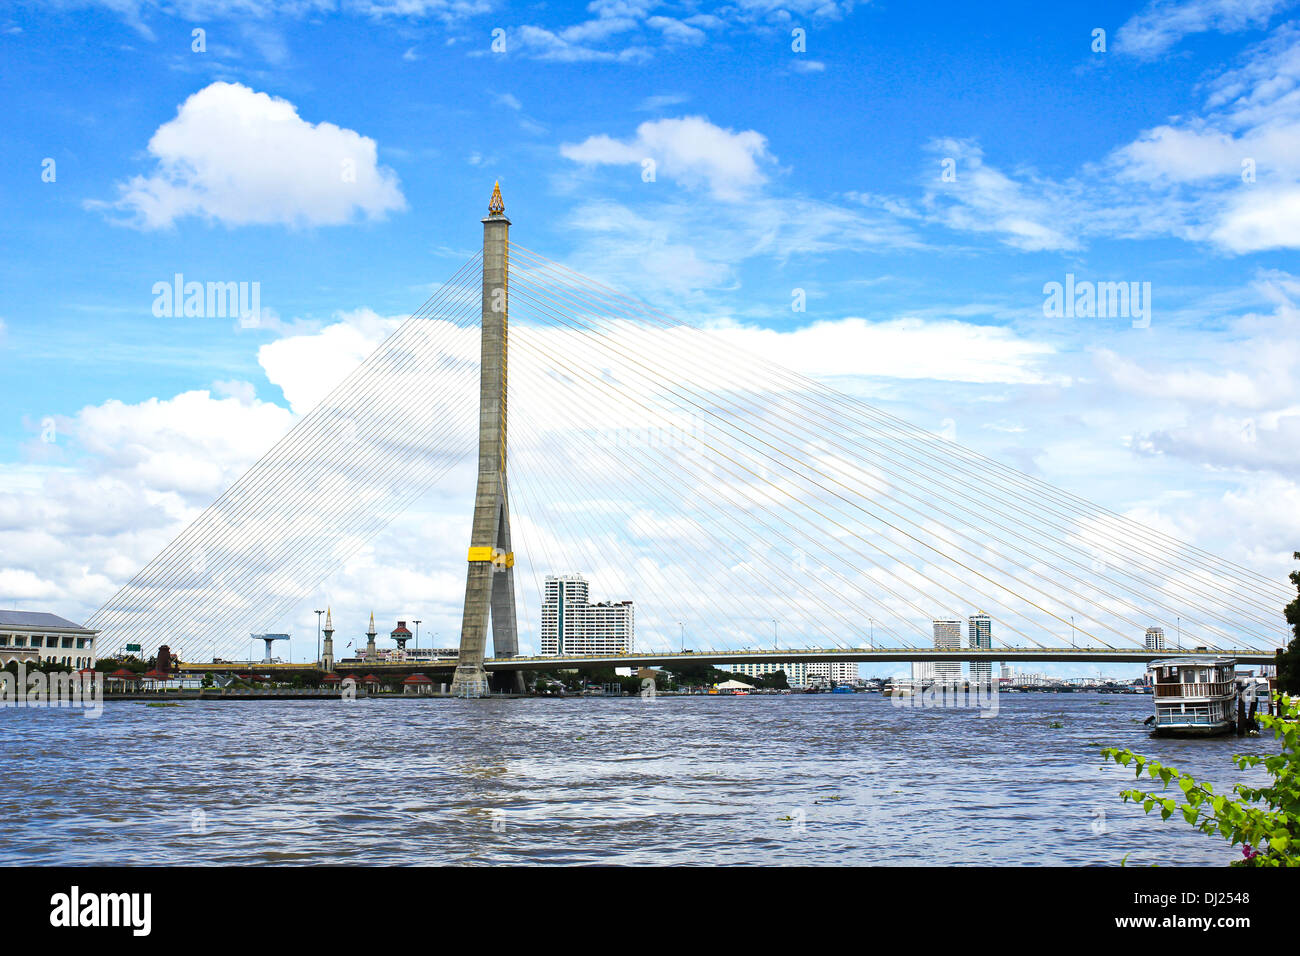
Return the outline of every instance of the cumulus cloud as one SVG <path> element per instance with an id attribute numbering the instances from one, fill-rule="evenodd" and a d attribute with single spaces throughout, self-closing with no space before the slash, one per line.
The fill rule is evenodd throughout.
<path id="1" fill-rule="evenodd" d="M 355 367 L 389 334 L 401 323 L 398 317 L 384 318 L 366 308 L 338 315 L 339 320 L 316 332 L 285 337 L 263 345 L 259 349 L 258 359 L 271 381 L 279 386 L 295 414 L 305 414 L 336 384 Z"/>
<path id="2" fill-rule="evenodd" d="M 305 226 L 343 224 L 360 217 L 376 219 L 406 207 L 395 172 L 378 164 L 375 140 L 328 122 L 314 124 L 301 118 L 293 104 L 235 83 L 216 82 L 190 96 L 179 108 L 176 117 L 160 126 L 147 144 L 157 168 L 148 176 L 136 176 L 118 186 L 120 196 L 115 202 L 91 204 L 123 213 L 129 222 L 147 229 L 163 228 L 191 216 L 227 225 L 274 224 Z"/>
<path id="3" fill-rule="evenodd" d="M 1264 190 L 1235 197 L 1227 206 L 1211 234 L 1214 241 L 1235 253 L 1243 253 L 1282 248 L 1300 248 L 1300 183 L 1289 187 Z"/>
<path id="4" fill-rule="evenodd" d="M 1178 236 L 1208 241 L 1233 254 L 1300 247 L 1300 24 L 1286 24 L 1244 53 L 1240 64 L 1211 79 L 1202 112 L 1154 127 L 1112 153 L 1108 163 L 1122 182 L 1148 185 L 1150 193 L 1140 207 L 1149 222 L 1158 222 Z"/>
<path id="5" fill-rule="evenodd" d="M 753 130 L 737 132 L 717 126 L 701 115 L 650 121 L 640 124 L 631 139 L 619 140 L 604 134 L 593 136 L 580 143 L 562 145 L 561 154 L 572 161 L 587 165 L 642 165 L 646 159 L 654 161 L 656 177 L 661 175 L 693 188 L 706 188 L 715 198 L 725 201 L 738 201 L 767 180 L 762 167 L 774 159 L 768 151 L 766 137 Z"/>

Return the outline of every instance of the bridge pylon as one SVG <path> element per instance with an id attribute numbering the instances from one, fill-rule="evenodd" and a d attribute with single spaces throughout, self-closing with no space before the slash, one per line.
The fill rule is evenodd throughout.
<path id="1" fill-rule="evenodd" d="M 482 314 L 478 481 L 469 549 L 467 579 L 458 663 L 453 679 L 452 693 L 463 696 L 483 696 L 489 692 L 488 675 L 483 665 L 488 623 L 491 619 L 494 654 L 498 657 L 513 657 L 518 653 L 517 627 L 507 483 L 508 269 L 510 220 L 506 217 L 498 182 L 494 187 L 484 225 L 482 276 Z M 508 689 L 522 690 L 522 675 L 509 671 Z"/>

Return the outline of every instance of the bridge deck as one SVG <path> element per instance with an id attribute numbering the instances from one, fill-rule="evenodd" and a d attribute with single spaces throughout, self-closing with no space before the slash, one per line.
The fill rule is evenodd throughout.
<path id="1" fill-rule="evenodd" d="M 1232 657 L 1242 664 L 1269 664 L 1275 661 L 1275 652 L 1255 649 L 1211 650 L 1166 650 L 1073 648 L 1003 648 L 985 649 L 911 649 L 907 648 L 793 649 L 758 651 L 705 651 L 631 654 L 618 656 L 585 656 L 490 658 L 484 662 L 487 670 L 545 670 L 588 667 L 638 667 L 682 665 L 714 665 L 783 662 L 878 662 L 959 661 L 1070 663 L 1079 662 L 1141 663 L 1173 657 Z M 457 660 L 449 658 L 432 661 L 379 662 L 359 664 L 335 664 L 338 673 L 363 672 L 401 672 L 454 669 Z M 217 663 L 182 663 L 182 672 L 226 672 L 244 670 L 266 672 L 314 669 L 312 663 L 284 663 L 268 665 L 254 662 L 225 662 Z"/>

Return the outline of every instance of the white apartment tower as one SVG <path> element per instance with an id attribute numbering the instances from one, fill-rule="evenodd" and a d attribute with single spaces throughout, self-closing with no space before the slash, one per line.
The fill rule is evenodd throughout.
<path id="1" fill-rule="evenodd" d="M 807 675 L 810 680 L 818 680 L 840 684 L 856 681 L 860 678 L 858 662 L 837 662 L 826 662 L 808 663 L 806 667 Z"/>
<path id="2" fill-rule="evenodd" d="M 991 618 L 982 611 L 968 619 L 968 640 L 970 649 L 991 650 Z M 970 681 L 972 685 L 983 686 L 992 686 L 992 661 L 973 661 L 970 666 Z"/>
<path id="3" fill-rule="evenodd" d="M 961 642 L 962 622 L 958 619 L 933 621 L 933 631 L 934 649 L 939 650 L 961 650 Z M 947 686 L 960 685 L 963 681 L 961 661 L 934 661 L 933 666 L 933 678 L 936 684 Z"/>
<path id="4" fill-rule="evenodd" d="M 1163 651 L 1165 647 L 1164 631 L 1161 627 L 1152 626 L 1147 628 L 1145 634 L 1145 648 L 1149 651 Z"/>
<path id="5" fill-rule="evenodd" d="M 540 651 L 541 656 L 624 654 L 632 652 L 634 645 L 634 606 L 632 601 L 590 604 L 588 582 L 580 575 L 546 576 L 541 622 Z"/>

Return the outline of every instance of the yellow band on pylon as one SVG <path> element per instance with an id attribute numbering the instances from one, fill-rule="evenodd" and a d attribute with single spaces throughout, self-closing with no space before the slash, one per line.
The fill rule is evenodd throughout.
<path id="1" fill-rule="evenodd" d="M 468 562 L 494 562 L 503 559 L 505 567 L 512 568 L 514 564 L 514 557 L 513 552 L 503 553 L 496 549 L 489 547 L 470 547 L 468 551 Z"/>

